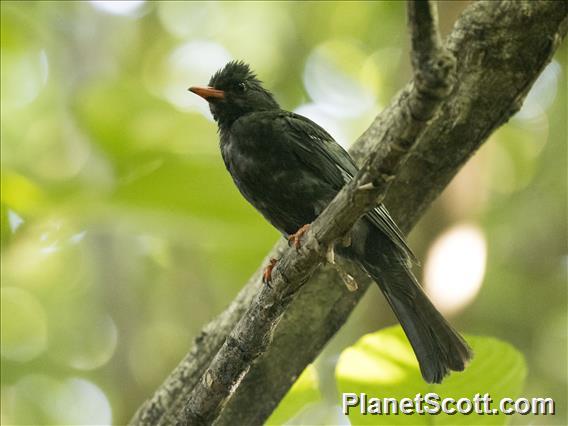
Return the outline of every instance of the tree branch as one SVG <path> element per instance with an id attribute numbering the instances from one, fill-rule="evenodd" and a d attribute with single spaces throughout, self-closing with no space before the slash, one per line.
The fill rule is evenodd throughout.
<path id="1" fill-rule="evenodd" d="M 435 48 L 425 43 L 414 43 L 413 47 L 428 47 L 428 52 L 415 52 L 416 75 L 426 76 L 417 84 L 412 86 L 400 105 L 401 117 L 395 130 L 385 135 L 352 181 L 343 188 L 330 204 L 312 224 L 300 249 L 289 248 L 279 261 L 271 285 L 261 289 L 213 359 L 202 378 L 193 389 L 180 420 L 182 424 L 199 425 L 211 424 L 218 416 L 222 406 L 231 393 L 235 391 L 257 357 L 264 353 L 270 343 L 273 331 L 281 316 L 300 288 L 325 259 L 327 253 L 335 242 L 344 237 L 358 219 L 377 205 L 377 201 L 382 199 L 421 131 L 426 127 L 427 120 L 432 117 L 451 87 L 448 83 L 455 68 L 453 58 L 441 48 Z M 413 39 L 423 36 L 426 28 L 437 34 L 432 23 L 432 15 L 423 11 L 430 4 L 410 2 L 410 10 L 417 9 L 420 13 L 411 13 Z M 426 38 L 435 40 L 437 36 L 428 34 Z"/>
<path id="2" fill-rule="evenodd" d="M 566 5 L 562 2 L 482 2 L 470 6 L 457 23 L 445 47 L 457 57 L 457 85 L 421 137 L 418 145 L 399 174 L 385 201 L 403 229 L 410 229 L 422 212 L 493 130 L 507 120 L 519 107 L 530 87 L 566 33 Z M 255 339 L 242 342 L 237 339 L 257 329 L 248 329 L 250 308 L 224 345 L 224 352 L 237 360 L 237 369 L 229 365 L 231 378 L 248 369 L 248 373 L 232 390 L 231 397 L 216 420 L 218 424 L 257 424 L 266 419 L 298 375 L 343 323 L 369 284 L 360 276 L 360 292 L 349 293 L 333 273 L 325 268 L 293 297 L 283 298 L 289 307 L 276 328 L 260 326 L 258 336 L 274 336 L 270 346 L 254 364 L 242 359 L 243 353 L 256 357 L 266 346 L 263 340 L 258 347 Z M 216 353 L 222 341 L 260 287 L 258 279 L 252 279 L 241 292 L 237 300 L 196 344 L 197 349 L 192 351 L 150 400 L 142 406 L 133 420 L 133 424 L 171 424 L 193 388 L 192 402 L 200 400 L 197 393 L 207 388 L 208 382 L 193 385 L 207 367 L 206 359 Z M 387 160 L 393 157 L 384 147 L 414 142 L 405 138 L 398 138 L 397 129 L 406 130 L 405 122 L 420 122 L 428 117 L 428 107 L 425 115 L 410 102 L 412 93 L 419 94 L 429 101 L 437 95 L 421 89 L 417 76 L 377 119 L 357 142 L 353 154 L 357 159 L 379 141 L 383 141 L 374 155 L 387 175 L 393 175 L 405 154 L 391 164 Z M 292 284 L 292 277 L 305 278 L 304 261 L 310 269 L 324 255 L 314 241 L 330 243 L 342 232 L 328 231 L 323 218 L 318 218 L 308 236 L 304 250 L 298 255 L 287 248 L 281 268 L 275 275 L 275 293 L 263 287 L 254 302 L 271 317 L 277 318 L 283 310 L 278 297 L 289 295 L 282 271 Z M 358 177 L 363 185 L 350 185 L 354 194 L 360 194 L 363 201 L 380 196 L 390 184 L 388 180 L 364 177 L 367 165 L 374 158 L 369 158 Z M 209 382 L 214 386 L 231 384 L 222 374 Z M 420 5 L 416 5 L 413 22 L 422 30 Z M 203 412 L 217 413 L 226 394 Z M 371 195 L 356 189 L 373 181 Z M 340 229 L 353 219 L 350 214 L 343 213 L 349 217 L 340 219 Z M 339 199 L 344 195 L 333 201 L 341 212 Z M 217 368 L 215 360 L 208 368 Z M 322 230 L 315 224 L 321 219 Z"/>
<path id="3" fill-rule="evenodd" d="M 407 16 L 409 29 L 411 36 L 411 58 L 416 80 L 417 74 L 423 73 L 426 79 L 431 75 L 429 71 L 435 59 L 445 49 L 442 45 L 437 22 L 437 16 L 435 3 L 416 1 L 409 1 L 407 7 Z"/>

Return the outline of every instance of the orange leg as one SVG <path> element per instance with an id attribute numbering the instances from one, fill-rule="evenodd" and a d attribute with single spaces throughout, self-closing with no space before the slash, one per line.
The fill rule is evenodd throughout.
<path id="1" fill-rule="evenodd" d="M 288 241 L 289 245 L 293 245 L 297 250 L 301 247 L 301 240 L 302 238 L 309 229 L 310 228 L 310 224 L 306 224 L 301 227 L 297 232 L 293 234 L 288 237 Z"/>
<path id="2" fill-rule="evenodd" d="M 268 265 L 265 268 L 262 275 L 262 282 L 270 287 L 270 284 L 272 280 L 272 276 L 271 275 L 273 270 L 276 265 L 278 260 L 274 258 L 271 258 Z"/>

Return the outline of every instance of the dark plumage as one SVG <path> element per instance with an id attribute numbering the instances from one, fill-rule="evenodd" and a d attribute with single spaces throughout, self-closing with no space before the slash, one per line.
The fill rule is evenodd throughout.
<path id="1" fill-rule="evenodd" d="M 357 172 L 357 168 L 350 156 L 325 130 L 307 118 L 281 109 L 270 92 L 264 89 L 255 75 L 245 63 L 233 60 L 215 74 L 206 88 L 192 87 L 190 90 L 206 99 L 219 128 L 221 152 L 226 166 L 240 192 L 264 217 L 284 235 L 289 237 L 318 216 L 340 190 Z M 408 247 L 402 234 L 384 206 L 380 205 L 356 223 L 351 233 L 351 245 L 347 247 L 336 247 L 336 252 L 357 262 L 378 284 L 401 324 L 416 354 L 423 377 L 428 382 L 439 383 L 450 370 L 463 370 L 472 353 L 465 342 L 432 305 L 409 268 L 414 256 Z"/>

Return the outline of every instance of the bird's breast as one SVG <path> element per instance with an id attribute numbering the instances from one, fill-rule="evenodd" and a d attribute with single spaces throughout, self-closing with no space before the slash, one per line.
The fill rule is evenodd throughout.
<path id="1" fill-rule="evenodd" d="M 327 191 L 322 191 L 320 187 L 320 180 L 306 169 L 304 165 L 299 162 L 295 156 L 283 149 L 256 141 L 240 140 L 229 140 L 221 146 L 223 159 L 227 168 L 240 192 L 265 218 L 284 234 L 291 234 L 304 224 L 312 222 L 329 201 Z"/>

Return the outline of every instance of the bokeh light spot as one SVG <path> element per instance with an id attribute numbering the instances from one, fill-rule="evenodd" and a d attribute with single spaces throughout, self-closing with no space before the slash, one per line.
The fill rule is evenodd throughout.
<path id="1" fill-rule="evenodd" d="M 487 251 L 485 237 L 480 229 L 471 225 L 457 225 L 446 232 L 436 240 L 429 250 L 425 267 L 424 278 L 426 290 L 432 298 L 435 305 L 444 313 L 451 313 L 461 309 L 472 301 L 480 290 L 485 272 Z"/>
<path id="2" fill-rule="evenodd" d="M 2 279 L 11 285 L 26 288 L 51 288 L 51 291 L 66 293 L 79 288 L 86 288 L 90 281 L 90 262 L 81 243 L 81 231 L 72 226 L 66 218 L 50 218 L 44 221 L 28 221 L 25 228 L 21 228 L 19 238 L 2 253 Z"/>
<path id="3" fill-rule="evenodd" d="M 47 81 L 49 70 L 49 62 L 45 49 L 14 50 L 10 49 L 2 49 L 1 98 L 2 108 L 19 108 L 27 105 L 34 101 L 37 97 Z"/>
<path id="4" fill-rule="evenodd" d="M 304 74 L 304 82 L 306 89 L 314 101 L 320 104 L 331 114 L 338 116 L 357 116 L 373 108 L 375 101 L 372 91 L 365 87 L 365 83 L 361 78 L 361 72 L 368 56 L 363 53 L 355 44 L 342 40 L 333 40 L 324 43 L 315 48 L 309 56 L 306 63 Z"/>
<path id="5" fill-rule="evenodd" d="M 337 142 L 346 148 L 348 145 L 348 138 L 343 126 L 338 121 L 338 119 L 331 116 L 325 108 L 320 104 L 316 103 L 302 104 L 293 111 L 308 118 L 309 118 L 325 129 Z"/>
<path id="6" fill-rule="evenodd" d="M 24 214 L 34 212 L 45 200 L 44 194 L 39 186 L 34 182 L 23 175 L 14 172 L 10 170 L 2 170 L 1 187 L 2 185 L 1 198 L 2 202 L 16 210 Z"/>
<path id="7" fill-rule="evenodd" d="M 163 92 L 164 97 L 177 107 L 183 110 L 197 110 L 210 119 L 211 115 L 206 101 L 187 91 L 190 85 L 206 85 L 213 74 L 230 60 L 231 56 L 223 46 L 211 41 L 191 41 L 175 48 L 167 59 L 167 70 L 168 76 Z"/>
<path id="8" fill-rule="evenodd" d="M 45 312 L 42 305 L 30 291 L 13 287 L 3 287 L 1 291 L 1 354 L 3 358 L 21 362 L 29 361 L 37 357 L 47 348 L 47 321 Z"/>
<path id="9" fill-rule="evenodd" d="M 24 376 L 12 385 L 2 387 L 2 424 L 21 425 L 44 424 L 59 424 L 57 413 L 53 416 L 56 399 L 61 383 L 53 378 L 42 374 L 29 374 Z"/>
<path id="10" fill-rule="evenodd" d="M 72 367 L 83 370 L 91 370 L 105 365 L 111 358 L 115 352 L 118 340 L 118 330 L 113 320 L 108 316 L 104 316 L 94 322 L 93 326 L 88 331 L 89 338 L 81 348 L 73 354 L 70 354 L 69 363 Z"/>
<path id="11" fill-rule="evenodd" d="M 8 210 L 8 223 L 13 234 L 24 222 L 23 218 L 16 213 L 16 212 L 12 210 Z"/>
<path id="12" fill-rule="evenodd" d="M 64 382 L 58 392 L 55 407 L 57 411 L 57 417 L 62 424 L 79 425 L 110 425 L 112 420 L 111 406 L 104 392 L 92 382 L 79 378 L 71 378 Z"/>
<path id="13" fill-rule="evenodd" d="M 533 120 L 544 114 L 547 109 L 552 105 L 556 97 L 558 86 L 558 82 L 562 72 L 561 66 L 556 60 L 552 60 L 551 62 L 544 70 L 535 82 L 527 96 L 520 111 L 515 115 L 515 119 L 522 120 Z"/>
<path id="14" fill-rule="evenodd" d="M 50 351 L 50 355 L 59 363 L 81 370 L 92 370 L 103 366 L 109 362 L 116 350 L 118 339 L 118 330 L 112 318 L 108 315 L 86 308 L 74 313 L 74 323 L 68 323 L 66 314 L 53 314 L 52 328 L 57 332 L 53 340 L 54 344 Z M 62 306 L 62 310 L 69 312 L 74 308 L 71 306 Z"/>
<path id="15" fill-rule="evenodd" d="M 129 16 L 136 16 L 141 7 L 144 3 L 144 0 L 131 0 L 127 1 L 115 0 L 91 0 L 91 4 L 97 9 L 104 12 L 116 15 Z"/>
<path id="16" fill-rule="evenodd" d="M 157 2 L 157 13 L 163 27 L 171 34 L 182 39 L 185 39 L 193 35 L 211 35 L 217 32 L 224 27 L 224 10 L 217 2 L 193 2 L 171 1 Z"/>
<path id="17" fill-rule="evenodd" d="M 256 2 L 254 7 L 248 7 L 247 2 L 232 2 L 231 8 L 223 8 L 225 12 L 221 17 L 216 17 L 213 25 L 225 25 L 231 28 L 230 32 L 220 32 L 218 38 L 236 58 L 241 59 L 252 65 L 256 72 L 263 76 L 263 81 L 267 82 L 274 67 L 288 69 L 290 65 L 289 54 L 281 54 L 286 47 L 286 43 L 294 43 L 297 36 L 295 32 L 295 26 L 288 14 L 288 9 L 283 2 Z"/>
<path id="18" fill-rule="evenodd" d="M 33 374 L 24 376 L 12 386 L 2 387 L 2 424 L 17 424 L 24 425 L 39 424 L 94 425 L 109 425 L 112 421 L 112 413 L 110 404 L 104 392 L 95 384 L 85 379 L 73 377 L 63 381 L 56 380 L 46 375 Z"/>

